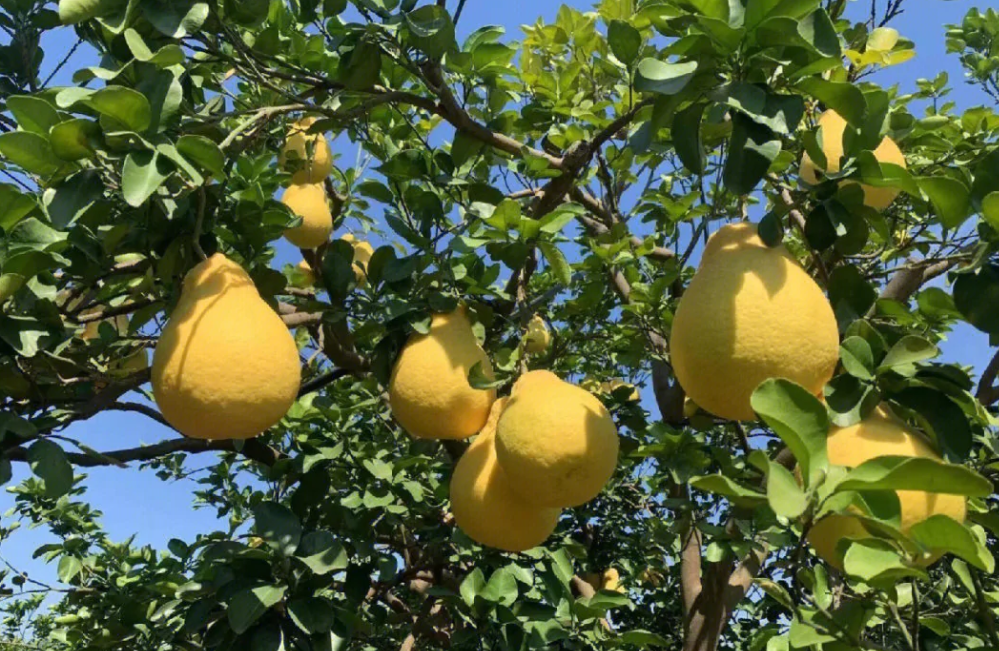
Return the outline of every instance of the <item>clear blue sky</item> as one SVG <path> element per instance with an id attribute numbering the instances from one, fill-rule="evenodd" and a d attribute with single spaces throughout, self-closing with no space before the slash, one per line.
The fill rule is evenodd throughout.
<path id="1" fill-rule="evenodd" d="M 136 542 L 163 547 L 169 538 L 193 539 L 196 534 L 217 529 L 214 510 L 192 509 L 195 482 L 163 483 L 151 471 L 141 472 L 136 469 L 103 468 L 87 470 L 85 499 L 104 514 L 103 522 L 113 539 L 120 541 L 136 533 Z M 875 79 L 883 85 L 898 83 L 903 94 L 916 90 L 915 80 L 947 70 L 954 88 L 950 98 L 962 109 L 985 103 L 989 99 L 976 87 L 965 84 L 956 56 L 946 55 L 944 39 L 945 24 L 959 22 L 970 6 L 987 7 L 992 0 L 959 3 L 940 0 L 908 0 L 909 10 L 892 24 L 903 36 L 917 43 L 917 58 L 903 65 L 881 72 Z M 140 415 L 127 413 L 106 413 L 71 427 L 67 434 L 101 450 L 133 447 L 176 436 L 173 432 Z M 460 42 L 473 29 L 489 24 L 505 26 L 509 39 L 521 39 L 520 25 L 541 18 L 552 21 L 561 3 L 518 0 L 468 0 L 458 29 Z M 55 568 L 30 559 L 35 548 L 49 539 L 46 530 L 22 530 L 3 542 L 0 553 L 13 564 L 46 581 L 55 582 Z M 987 336 L 962 325 L 943 347 L 945 360 L 979 366 L 988 348 Z M 47 53 L 43 79 L 77 39 L 69 29 L 52 33 L 43 45 Z M 70 85 L 69 74 L 81 67 L 98 63 L 95 55 L 80 50 L 52 83 Z M 297 263 L 298 252 L 282 242 L 279 246 L 280 263 Z M 343 142 L 336 142 L 333 148 L 344 156 L 344 165 L 353 160 L 356 149 Z M 851 15 L 860 18 L 869 6 L 868 2 L 851 2 Z M 650 387 L 642 387 L 643 401 L 647 409 L 655 410 Z M 191 467 L 203 467 L 211 461 L 207 455 L 189 457 Z M 0 512 L 14 503 L 8 494 L 0 492 Z M 586 11 L 593 3 L 574 0 L 565 3 Z M 26 476 L 24 465 L 16 465 L 14 483 Z M 448 0 L 452 8 L 456 0 Z"/>

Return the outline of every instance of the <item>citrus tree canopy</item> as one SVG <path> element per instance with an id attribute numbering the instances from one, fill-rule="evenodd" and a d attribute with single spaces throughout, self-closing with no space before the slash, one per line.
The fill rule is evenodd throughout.
<path id="1" fill-rule="evenodd" d="M 244 651 L 630 649 L 790 651 L 999 649 L 998 515 L 994 489 L 999 453 L 999 240 L 999 13 L 965 6 L 941 27 L 936 0 L 608 0 L 557 8 L 503 0 L 524 24 L 520 34 L 473 22 L 471 0 L 0 0 L 0 476 L 14 506 L 0 519 L 0 553 L 29 526 L 43 533 L 34 557 L 53 579 L 0 557 L 1 651 Z M 88 471 L 120 472 L 122 492 L 138 471 L 189 487 L 191 504 L 218 515 L 211 529 L 145 546 L 107 531 L 87 492 Z M 952 80 L 895 26 L 906 10 L 936 24 L 965 80 Z M 146 446 L 132 430 L 82 440 L 83 422 L 111 411 L 132 411 L 171 435 Z M 984 332 L 971 369 L 941 355 L 941 341 Z M 885 84 L 893 66 L 922 66 L 915 89 Z M 947 95 L 964 81 L 983 106 L 958 106 Z"/>

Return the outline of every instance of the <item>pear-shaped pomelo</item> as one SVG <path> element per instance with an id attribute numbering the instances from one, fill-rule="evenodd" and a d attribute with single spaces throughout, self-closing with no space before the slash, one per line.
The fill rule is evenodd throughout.
<path id="1" fill-rule="evenodd" d="M 487 423 L 458 461 L 450 483 L 451 508 L 457 525 L 471 538 L 483 545 L 511 552 L 518 552 L 540 545 L 549 537 L 556 527 L 560 512 L 558 508 L 538 507 L 523 500 L 514 490 L 497 462 L 494 444 L 496 425 L 507 400 L 501 397 L 493 405 Z"/>
<path id="2" fill-rule="evenodd" d="M 825 294 L 783 246 L 768 247 L 759 239 L 755 226 L 740 222 L 719 229 L 708 241 L 699 268 L 679 303 L 672 326 L 670 352 L 675 374 L 686 394 L 701 408 L 717 416 L 734 420 L 753 420 L 755 416 L 750 404 L 750 396 L 760 383 L 770 378 L 786 377 L 818 395 L 831 377 L 839 358 L 838 324 Z"/>
<path id="3" fill-rule="evenodd" d="M 463 439 L 474 435 L 484 426 L 495 397 L 495 390 L 474 389 L 468 382 L 468 372 L 479 362 L 484 375 L 492 377 L 492 368 L 488 358 L 476 339 L 463 306 L 451 314 L 434 314 L 428 334 L 414 334 L 403 348 L 392 372 L 389 388 L 390 405 L 393 414 L 402 426 L 414 437 L 433 439 Z"/>
<path id="4" fill-rule="evenodd" d="M 882 405 L 861 422 L 851 426 L 831 429 L 827 442 L 829 463 L 851 469 L 877 457 L 890 456 L 918 457 L 939 460 L 940 458 L 924 439 L 891 413 L 887 406 Z M 962 523 L 966 516 L 966 499 L 959 495 L 901 490 L 896 492 L 900 503 L 900 530 L 906 534 L 912 526 L 934 515 L 942 514 Z M 861 539 L 871 537 L 859 519 L 846 514 L 831 514 L 816 522 L 808 533 L 807 539 L 817 554 L 832 565 L 842 570 L 842 561 L 836 546 L 844 539 Z M 926 555 L 916 562 L 923 567 L 928 566 L 939 558 L 940 553 Z"/>
<path id="5" fill-rule="evenodd" d="M 595 498 L 613 474 L 617 461 L 619 442 L 616 426 L 604 405 L 592 394 L 586 390 L 564 381 L 551 372 L 539 370 L 526 373 L 514 385 L 510 399 L 498 422 L 496 440 L 497 456 L 501 467 L 523 499 L 538 506 L 559 507 L 577 506 Z"/>
<path id="6" fill-rule="evenodd" d="M 821 173 L 838 173 L 841 168 L 841 159 L 844 154 L 844 135 L 847 123 L 838 113 L 830 109 L 824 112 L 818 122 L 821 132 L 821 142 L 823 153 L 826 159 L 825 169 L 820 168 L 806 152 L 803 157 L 800 168 L 800 175 L 808 184 L 815 185 L 822 181 Z M 899 193 L 898 188 L 888 187 L 878 187 L 861 184 L 864 194 L 864 204 L 877 210 L 883 210 L 890 206 Z M 895 164 L 903 168 L 907 167 L 905 157 L 895 142 L 886 136 L 872 153 L 879 162 Z M 844 184 L 857 182 L 850 180 L 844 180 Z"/>
<path id="7" fill-rule="evenodd" d="M 296 184 L 322 183 L 332 170 L 332 155 L 329 143 L 322 133 L 309 133 L 309 129 L 316 121 L 315 117 L 309 116 L 295 122 L 289 130 L 280 158 L 281 165 L 287 169 L 294 170 L 291 183 Z"/>
<path id="8" fill-rule="evenodd" d="M 300 365 L 297 347 L 291 334 L 278 315 L 260 296 L 248 273 L 221 254 L 216 254 L 192 268 L 185 278 L 180 299 L 163 331 L 155 350 L 152 368 L 153 395 L 167 421 L 186 436 L 204 439 L 246 439 L 260 434 L 279 421 L 295 401 L 300 384 Z"/>
<path id="9" fill-rule="evenodd" d="M 325 189 L 321 183 L 300 184 L 287 187 L 282 197 L 282 202 L 296 215 L 302 218 L 301 224 L 285 231 L 283 236 L 300 249 L 314 249 L 327 242 L 333 229 L 333 221 L 326 195 Z"/>

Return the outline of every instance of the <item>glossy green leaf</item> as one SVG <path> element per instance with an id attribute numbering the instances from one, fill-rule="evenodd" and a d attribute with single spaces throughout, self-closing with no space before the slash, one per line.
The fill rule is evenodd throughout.
<path id="1" fill-rule="evenodd" d="M 236 593 L 228 602 L 227 616 L 230 627 L 238 634 L 245 632 L 268 610 L 284 597 L 286 590 L 284 586 L 266 585 L 250 589 L 246 589 Z"/>
<path id="2" fill-rule="evenodd" d="M 768 500 L 766 496 L 754 490 L 745 487 L 737 483 L 725 475 L 715 474 L 695 477 L 689 481 L 691 487 L 703 491 L 723 496 L 734 504 L 742 506 L 753 507 L 761 505 Z"/>
<path id="3" fill-rule="evenodd" d="M 0 157 L 32 174 L 44 177 L 49 177 L 60 171 L 66 164 L 63 160 L 56 156 L 48 139 L 35 133 L 24 131 L 17 131 L 0 134 Z"/>
<path id="4" fill-rule="evenodd" d="M 141 93 L 133 89 L 121 86 L 109 86 L 95 92 L 83 101 L 88 106 L 100 114 L 111 118 L 125 129 L 137 132 L 142 132 L 149 126 L 152 119 L 152 111 L 149 100 Z"/>
<path id="5" fill-rule="evenodd" d="M 811 486 L 821 475 L 828 466 L 826 443 L 829 425 L 826 409 L 816 397 L 795 382 L 781 378 L 767 380 L 760 384 L 753 393 L 751 399 L 752 408 L 767 423 L 789 448 L 797 461 L 807 485 Z"/>
<path id="6" fill-rule="evenodd" d="M 751 193 L 766 174 L 770 166 L 781 150 L 781 141 L 769 128 L 761 126 L 742 114 L 736 113 L 732 118 L 733 130 L 723 173 L 723 177 L 726 188 L 733 193 L 742 195 Z"/>
<path id="7" fill-rule="evenodd" d="M 457 49 L 457 44 L 455 40 L 455 28 L 450 15 L 443 6 L 433 5 L 425 5 L 407 14 L 405 18 L 411 41 L 417 48 L 429 57 L 438 59 L 448 52 Z"/>
<path id="8" fill-rule="evenodd" d="M 669 63 L 650 58 L 645 58 L 638 64 L 634 86 L 637 90 L 664 95 L 674 95 L 682 90 L 689 82 L 694 75 L 698 67 L 697 62 Z"/>
<path id="9" fill-rule="evenodd" d="M 863 380 L 872 379 L 874 375 L 874 359 L 872 350 L 867 341 L 854 335 L 843 340 L 840 347 L 840 357 L 845 370 L 853 376 Z"/>
<path id="10" fill-rule="evenodd" d="M 127 203 L 134 207 L 140 206 L 154 194 L 173 171 L 166 159 L 155 152 L 145 150 L 128 154 L 122 169 L 122 192 Z"/>
<path id="11" fill-rule="evenodd" d="M 990 334 L 999 334 L 999 267 L 992 265 L 985 265 L 975 273 L 967 273 L 958 275 L 954 283 L 953 292 L 955 306 L 968 322 L 977 329 Z"/>
<path id="12" fill-rule="evenodd" d="M 302 534 L 302 525 L 297 516 L 285 506 L 274 502 L 263 502 L 253 507 L 254 519 L 254 532 L 260 537 L 271 547 L 283 555 L 292 555 L 299 544 Z"/>
<path id="13" fill-rule="evenodd" d="M 27 458 L 31 472 L 44 482 L 46 496 L 53 499 L 60 497 L 69 492 L 73 484 L 73 469 L 64 451 L 58 444 L 46 439 L 40 439 L 33 443 L 27 450 Z"/>
<path id="14" fill-rule="evenodd" d="M 918 490 L 927 492 L 963 495 L 971 497 L 985 497 L 991 493 L 991 483 L 985 478 L 966 467 L 929 458 L 890 456 L 884 456 L 872 459 L 851 470 L 847 475 L 836 487 L 837 492 L 853 490 L 861 491 L 882 490 Z"/>
<path id="15" fill-rule="evenodd" d="M 52 148 L 55 155 L 64 160 L 71 161 L 91 158 L 99 144 L 101 133 L 101 128 L 96 122 L 87 119 L 77 118 L 62 122 L 53 127 L 49 135 Z"/>
<path id="16" fill-rule="evenodd" d="M 778 515 L 790 519 L 798 518 L 804 512 L 808 505 L 808 499 L 793 474 L 782 465 L 775 463 L 770 463 L 767 481 L 767 499 L 772 509 Z"/>
<path id="17" fill-rule="evenodd" d="M 14 116 L 19 126 L 22 130 L 34 133 L 47 137 L 51 128 L 60 122 L 61 118 L 56 110 L 49 102 L 37 97 L 18 95 L 7 97 L 7 108 Z"/>
<path id="18" fill-rule="evenodd" d="M 676 113 L 671 128 L 672 139 L 677 155 L 686 168 L 696 174 L 702 174 L 704 169 L 705 155 L 702 143 L 701 128 L 702 117 L 707 105 L 703 103 L 696 103 Z"/>
<path id="19" fill-rule="evenodd" d="M 995 569 L 995 560 L 987 548 L 981 544 L 970 530 L 962 524 L 945 515 L 937 514 L 912 526 L 908 532 L 910 537 L 918 543 L 930 549 L 950 553 L 960 557 L 976 567 L 992 575 Z"/>
<path id="20" fill-rule="evenodd" d="M 611 20 L 608 26 L 607 39 L 612 52 L 616 58 L 627 66 L 631 65 L 639 56 L 642 46 L 642 37 L 640 32 L 628 23 L 622 20 Z"/>

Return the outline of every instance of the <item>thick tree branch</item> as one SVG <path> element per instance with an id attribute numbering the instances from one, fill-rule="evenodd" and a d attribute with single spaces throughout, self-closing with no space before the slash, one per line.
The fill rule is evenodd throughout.
<path id="1" fill-rule="evenodd" d="M 269 466 L 274 465 L 283 455 L 278 451 L 255 440 L 240 441 L 230 440 L 211 441 L 185 438 L 166 440 L 149 446 L 98 453 L 100 456 L 83 453 L 66 453 L 67 458 L 75 465 L 81 467 L 95 467 L 124 464 L 137 461 L 150 461 L 171 454 L 179 452 L 195 454 L 207 452 L 236 452 L 247 458 Z M 27 462 L 27 450 L 21 446 L 8 451 L 6 455 L 11 461 Z"/>

